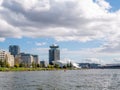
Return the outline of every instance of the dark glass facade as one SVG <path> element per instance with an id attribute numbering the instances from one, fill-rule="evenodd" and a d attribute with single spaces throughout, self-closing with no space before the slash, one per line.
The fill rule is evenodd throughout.
<path id="1" fill-rule="evenodd" d="M 15 57 L 16 55 L 20 54 L 20 47 L 17 45 L 10 45 L 9 47 L 9 51 L 11 54 L 12 55 Z"/>
<path id="2" fill-rule="evenodd" d="M 51 64 L 52 66 L 53 62 L 53 61 L 60 60 L 60 53 L 59 46 L 55 45 L 51 45 L 53 46 L 50 46 L 49 53 L 49 64 Z"/>

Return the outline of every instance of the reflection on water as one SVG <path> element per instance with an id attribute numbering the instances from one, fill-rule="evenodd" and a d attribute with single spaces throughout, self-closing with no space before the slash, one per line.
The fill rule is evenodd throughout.
<path id="1" fill-rule="evenodd" d="M 95 69 L 91 70 L 72 70 L 64 72 L 65 71 L 42 71 L 24 72 L 0 72 L 0 90 L 120 90 L 120 70 L 118 69 L 113 69 L 115 70 L 109 69 L 98 69 L 94 70 Z"/>

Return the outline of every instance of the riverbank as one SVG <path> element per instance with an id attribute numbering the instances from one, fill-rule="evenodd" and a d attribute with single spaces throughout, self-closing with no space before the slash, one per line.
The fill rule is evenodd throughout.
<path id="1" fill-rule="evenodd" d="M 60 68 L 0 68 L 0 72 L 4 72 L 13 71 L 47 71 L 60 70 L 73 70 L 75 69 L 67 68 L 68 69 Z"/>

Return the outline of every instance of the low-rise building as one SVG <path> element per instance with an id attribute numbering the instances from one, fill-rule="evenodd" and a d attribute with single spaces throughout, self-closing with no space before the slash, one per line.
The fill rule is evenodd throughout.
<path id="1" fill-rule="evenodd" d="M 9 62 L 10 67 L 14 67 L 14 56 L 12 55 L 8 52 L 6 57 L 7 59 L 8 64 Z"/>
<path id="2" fill-rule="evenodd" d="M 47 62 L 43 60 L 44 61 L 40 61 L 41 68 L 42 67 L 47 67 L 48 65 L 48 63 Z"/>
<path id="3" fill-rule="evenodd" d="M 79 66 L 82 68 L 92 68 L 90 69 L 95 68 L 93 69 L 98 68 L 100 67 L 100 64 L 92 63 L 79 63 Z"/>
<path id="4" fill-rule="evenodd" d="M 39 58 L 38 55 L 34 55 L 26 53 L 21 53 L 15 57 L 15 63 L 17 64 L 21 64 L 21 63 L 29 67 L 31 66 L 34 61 L 34 64 L 40 64 Z"/>
<path id="5" fill-rule="evenodd" d="M 22 63 L 28 65 L 26 66 L 31 66 L 33 61 L 33 56 L 30 54 L 22 53 L 21 52 L 19 57 L 20 57 L 19 63 Z"/>
<path id="6" fill-rule="evenodd" d="M 0 51 L 0 59 L 3 63 L 6 59 L 6 61 L 10 66 L 11 67 L 15 66 L 14 65 L 14 56 L 12 55 L 8 52 L 4 51 Z"/>
<path id="7" fill-rule="evenodd" d="M 6 59 L 6 52 L 4 51 L 0 51 L 0 60 L 2 60 L 2 61 Z"/>
<path id="8" fill-rule="evenodd" d="M 33 58 L 35 64 L 40 64 L 39 58 L 38 55 L 33 55 L 32 54 Z"/>

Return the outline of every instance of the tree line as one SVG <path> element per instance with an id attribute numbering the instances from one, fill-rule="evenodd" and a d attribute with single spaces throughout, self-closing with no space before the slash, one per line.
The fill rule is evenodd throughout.
<path id="1" fill-rule="evenodd" d="M 30 68 L 72 68 L 73 66 L 71 62 L 66 64 L 66 65 L 61 66 L 63 67 L 59 66 L 59 64 L 47 65 L 47 66 L 44 64 L 38 64 L 33 61 L 31 65 L 29 65 L 25 63 L 17 63 L 13 66 L 17 68 L 19 67 Z M 8 60 L 0 60 L 0 67 L 3 67 L 10 68 L 10 64 L 6 61 Z"/>

